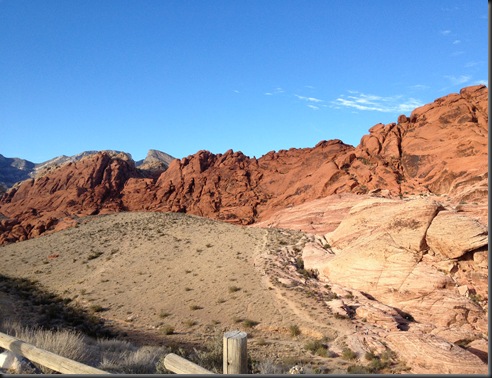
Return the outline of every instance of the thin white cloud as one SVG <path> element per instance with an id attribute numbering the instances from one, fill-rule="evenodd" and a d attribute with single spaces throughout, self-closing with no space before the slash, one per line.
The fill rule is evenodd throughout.
<path id="1" fill-rule="evenodd" d="M 440 33 L 441 35 L 446 36 L 450 34 L 451 34 L 451 30 L 444 30 L 440 31 Z"/>
<path id="2" fill-rule="evenodd" d="M 349 91 L 350 95 L 342 95 L 332 102 L 332 107 L 337 108 L 343 107 L 366 111 L 389 112 L 389 113 L 406 112 L 410 111 L 424 104 L 420 100 L 413 98 L 405 98 L 402 96 L 387 96 L 387 97 L 369 94 L 366 94 L 355 91 Z"/>
<path id="3" fill-rule="evenodd" d="M 426 90 L 430 88 L 428 85 L 418 84 L 411 86 L 410 89 L 419 90 Z"/>
<path id="4" fill-rule="evenodd" d="M 455 11 L 459 10 L 458 6 L 453 6 L 455 7 L 444 7 L 442 9 L 441 7 L 442 11 L 446 12 Z"/>
<path id="5" fill-rule="evenodd" d="M 452 43 L 456 45 L 457 44 L 461 43 L 461 40 L 457 39 L 452 42 Z"/>
<path id="6" fill-rule="evenodd" d="M 264 95 L 272 96 L 273 95 L 280 94 L 285 92 L 282 87 L 278 87 L 274 89 L 274 90 L 264 93 Z"/>
<path id="7" fill-rule="evenodd" d="M 479 85 L 479 84 L 488 86 L 488 81 L 486 80 L 479 80 L 474 84 L 478 85 Z"/>
<path id="8" fill-rule="evenodd" d="M 459 85 L 464 84 L 470 81 L 471 80 L 471 76 L 467 75 L 462 75 L 455 77 L 457 76 L 451 75 L 450 75 L 443 76 L 448 80 L 454 85 Z"/>
<path id="9" fill-rule="evenodd" d="M 239 90 L 233 90 L 234 93 L 240 93 Z"/>
<path id="10" fill-rule="evenodd" d="M 308 107 L 315 110 L 319 110 L 319 107 L 318 107 L 314 105 L 308 104 L 307 107 Z"/>
<path id="11" fill-rule="evenodd" d="M 318 103 L 323 102 L 323 100 L 316 98 L 312 97 L 308 97 L 302 96 L 296 94 L 293 96 L 295 96 L 300 99 L 303 100 L 310 102 L 313 102 Z"/>
<path id="12" fill-rule="evenodd" d="M 469 61 L 471 62 L 467 62 L 464 66 L 465 68 L 469 68 L 477 66 L 483 64 L 483 61 Z"/>

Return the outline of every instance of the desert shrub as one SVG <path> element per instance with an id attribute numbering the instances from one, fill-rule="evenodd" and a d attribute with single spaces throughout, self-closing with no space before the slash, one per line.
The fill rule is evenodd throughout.
<path id="1" fill-rule="evenodd" d="M 173 326 L 169 325 L 164 325 L 160 327 L 160 330 L 163 334 L 168 335 L 174 334 L 175 328 Z"/>
<path id="2" fill-rule="evenodd" d="M 234 285 L 233 286 L 229 286 L 228 291 L 231 293 L 233 293 L 241 290 L 241 288 Z"/>
<path id="3" fill-rule="evenodd" d="M 259 324 L 259 322 L 257 321 L 252 320 L 248 319 L 244 319 L 243 321 L 243 325 L 248 328 L 251 328 Z"/>
<path id="4" fill-rule="evenodd" d="M 361 365 L 351 365 L 347 368 L 347 372 L 350 374 L 368 374 L 372 373 L 371 369 L 368 368 L 368 367 Z"/>
<path id="5" fill-rule="evenodd" d="M 95 259 L 99 257 L 104 253 L 99 251 L 95 251 L 93 252 L 88 256 L 87 260 L 91 260 Z"/>
<path id="6" fill-rule="evenodd" d="M 282 365 L 276 364 L 271 360 L 267 359 L 269 360 L 260 361 L 260 362 L 253 363 L 253 370 L 258 374 L 273 374 L 277 375 L 284 374 L 288 372 L 288 369 Z"/>
<path id="7" fill-rule="evenodd" d="M 348 360 L 352 360 L 356 358 L 357 356 L 357 354 L 349 348 L 348 347 L 344 347 L 342 350 L 342 358 Z"/>
<path id="8" fill-rule="evenodd" d="M 216 332 L 205 344 L 204 348 L 199 350 L 195 348 L 193 349 L 194 353 L 188 357 L 190 360 L 203 367 L 206 369 L 218 374 L 222 373 L 223 365 L 223 336 L 221 332 Z"/>
<path id="9" fill-rule="evenodd" d="M 90 306 L 90 310 L 92 310 L 94 312 L 102 312 L 106 310 L 105 308 L 100 305 L 95 304 Z"/>
<path id="10" fill-rule="evenodd" d="M 304 261 L 301 257 L 297 257 L 295 260 L 294 265 L 298 273 L 305 277 L 306 278 L 310 278 L 317 279 L 319 275 L 319 274 L 318 270 L 314 269 L 305 269 Z"/>
<path id="11" fill-rule="evenodd" d="M 304 262 L 302 258 L 301 257 L 297 257 L 295 261 L 295 266 L 297 270 L 301 270 L 304 269 Z"/>
<path id="12" fill-rule="evenodd" d="M 305 344 L 304 348 L 314 354 L 323 357 L 327 357 L 331 356 L 328 349 L 328 346 L 325 344 L 320 340 L 311 340 L 313 341 L 309 341 Z"/>
<path id="13" fill-rule="evenodd" d="M 198 324 L 198 322 L 194 320 L 190 319 L 186 320 L 182 323 L 189 327 L 192 327 Z"/>
<path id="14" fill-rule="evenodd" d="M 301 331 L 298 325 L 294 324 L 289 326 L 289 331 L 291 336 L 296 337 L 294 336 L 299 336 L 301 333 Z"/>
<path id="15" fill-rule="evenodd" d="M 98 367 L 103 370 L 116 374 L 151 374 L 156 373 L 160 358 L 168 352 L 164 347 L 154 347 L 144 346 L 146 347 L 134 348 L 118 353 L 112 352 L 111 355 L 102 353 L 101 361 Z"/>
<path id="16" fill-rule="evenodd" d="M 260 346 L 264 346 L 270 344 L 263 338 L 259 338 L 256 343 L 256 344 Z"/>

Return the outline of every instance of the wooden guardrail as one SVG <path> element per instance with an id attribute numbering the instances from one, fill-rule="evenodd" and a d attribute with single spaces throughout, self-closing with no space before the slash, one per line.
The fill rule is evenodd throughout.
<path id="1" fill-rule="evenodd" d="M 164 361 L 164 365 L 166 369 L 173 372 L 177 374 L 214 374 L 214 373 L 188 360 L 173 353 L 170 353 L 165 356 Z"/>
<path id="2" fill-rule="evenodd" d="M 24 357 L 32 362 L 37 363 L 55 371 L 66 374 L 111 374 L 111 373 L 89 366 L 42 349 L 16 338 L 0 332 L 0 347 L 8 350 L 16 356 Z M 223 374 L 248 374 L 247 357 L 247 333 L 239 331 L 231 331 L 225 333 L 223 339 Z M 169 370 L 177 374 L 214 374 L 214 373 L 192 362 L 172 353 L 168 353 L 164 359 L 164 366 Z"/>
<path id="3" fill-rule="evenodd" d="M 16 338 L 0 332 L 0 347 L 8 350 L 16 356 L 22 356 L 33 362 L 40 364 L 48 368 L 61 373 L 70 374 L 111 374 L 107 372 L 78 362 L 39 348 Z"/>

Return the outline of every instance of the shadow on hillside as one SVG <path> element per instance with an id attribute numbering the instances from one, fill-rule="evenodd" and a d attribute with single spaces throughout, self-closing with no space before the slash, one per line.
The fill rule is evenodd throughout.
<path id="1" fill-rule="evenodd" d="M 34 327 L 38 327 L 44 329 L 70 329 L 78 331 L 86 335 L 94 337 L 115 337 L 118 333 L 106 326 L 103 320 L 88 311 L 73 303 L 70 298 L 63 298 L 42 288 L 38 282 L 23 278 L 16 278 L 7 276 L 0 274 L 0 291 L 6 293 L 14 305 L 10 306 L 12 313 L 7 313 L 5 317 L 15 320 L 25 326 Z"/>
<path id="2" fill-rule="evenodd" d="M 184 353 L 204 346 L 196 343 L 173 339 L 173 335 L 167 337 L 159 336 L 154 333 L 131 329 L 124 329 L 113 325 L 109 325 L 95 314 L 72 302 L 70 298 L 63 298 L 44 289 L 38 282 L 23 278 L 15 278 L 0 274 L 0 291 L 7 295 L 14 306 L 8 306 L 3 317 L 0 321 L 14 320 L 23 326 L 48 330 L 74 330 L 91 337 L 100 339 L 102 338 L 126 340 L 136 345 L 165 345 L 175 352 Z"/>

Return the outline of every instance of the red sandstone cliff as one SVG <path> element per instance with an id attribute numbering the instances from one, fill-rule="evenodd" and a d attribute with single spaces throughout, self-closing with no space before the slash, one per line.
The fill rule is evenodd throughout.
<path id="1" fill-rule="evenodd" d="M 410 117 L 400 116 L 397 123 L 374 125 L 355 148 L 338 140 L 322 141 L 312 148 L 294 149 L 271 152 L 258 159 L 252 159 L 239 152 L 228 151 L 217 155 L 204 151 L 171 162 L 168 169 L 155 178 L 136 168 L 135 163 L 124 156 L 113 156 L 103 152 L 61 167 L 36 180 L 26 180 L 5 194 L 0 201 L 0 244 L 30 238 L 52 229 L 73 223 L 75 217 L 117 211 L 164 211 L 185 212 L 241 224 L 250 224 L 267 218 L 280 209 L 339 193 L 366 193 L 373 190 L 387 190 L 394 196 L 427 192 L 449 195 L 456 201 L 486 201 L 488 192 L 487 177 L 488 91 L 484 85 L 463 88 L 459 94 L 451 94 L 413 111 Z"/>

